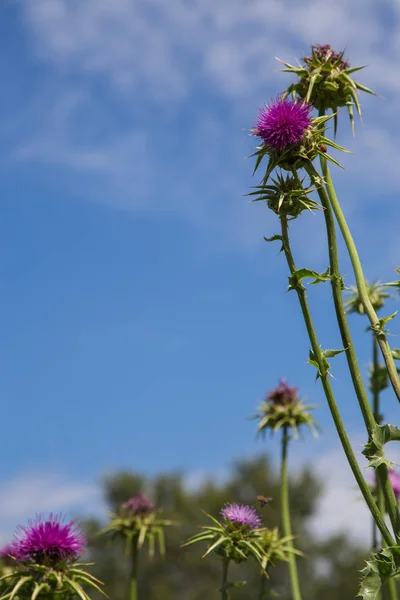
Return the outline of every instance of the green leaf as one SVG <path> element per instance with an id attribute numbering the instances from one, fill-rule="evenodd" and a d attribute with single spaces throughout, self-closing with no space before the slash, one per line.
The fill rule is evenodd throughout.
<path id="1" fill-rule="evenodd" d="M 293 272 L 289 279 L 289 286 L 288 291 L 293 290 L 298 288 L 302 280 L 306 278 L 311 278 L 314 280 L 309 283 L 311 284 L 315 284 L 326 281 L 331 279 L 329 267 L 324 273 L 319 273 L 316 271 L 305 268 L 301 268 Z"/>
<path id="2" fill-rule="evenodd" d="M 284 250 L 284 238 L 280 235 L 276 234 L 270 238 L 264 237 L 265 242 L 280 241 L 282 242 L 282 246 L 281 247 L 280 252 L 283 252 Z"/>
<path id="3" fill-rule="evenodd" d="M 328 349 L 322 352 L 326 358 L 331 358 L 336 356 L 346 351 L 345 350 L 345 349 L 336 350 L 330 349 Z"/>
<path id="4" fill-rule="evenodd" d="M 399 556 L 400 550 L 400 546 L 383 549 L 372 555 L 372 559 L 366 562 L 366 566 L 362 569 L 360 587 L 358 595 L 365 600 L 376 600 L 379 598 L 382 585 L 391 578 L 399 574 L 400 570 L 396 565 L 394 554 Z"/>
<path id="5" fill-rule="evenodd" d="M 400 360 L 400 349 L 392 349 L 392 355 L 395 361 L 396 360 Z"/>
<path id="6" fill-rule="evenodd" d="M 394 319 L 397 314 L 398 310 L 392 314 L 388 316 L 379 319 L 378 323 L 371 328 L 378 334 L 376 335 L 382 335 L 388 332 L 385 328 L 386 323 L 391 320 Z"/>
<path id="7" fill-rule="evenodd" d="M 386 425 L 377 425 L 374 430 L 370 439 L 367 444 L 366 444 L 362 453 L 369 461 L 369 466 L 375 468 L 384 463 L 388 468 L 392 468 L 394 463 L 385 457 L 384 448 L 385 444 L 391 441 L 400 441 L 400 429 L 387 423 Z"/>

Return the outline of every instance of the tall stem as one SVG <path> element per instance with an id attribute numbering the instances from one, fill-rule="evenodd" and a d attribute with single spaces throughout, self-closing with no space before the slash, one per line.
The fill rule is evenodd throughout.
<path id="1" fill-rule="evenodd" d="M 379 324 L 379 319 L 371 302 L 368 293 L 361 264 L 355 244 L 335 192 L 329 169 L 326 167 L 324 171 L 325 184 L 329 199 L 346 245 L 352 265 L 360 298 L 371 324 L 372 329 L 375 334 L 385 362 L 391 384 L 399 401 L 400 401 L 400 381 L 398 375 L 397 370 L 387 338 Z"/>
<path id="2" fill-rule="evenodd" d="M 262 572 L 260 582 L 259 595 L 258 600 L 265 600 L 266 594 L 265 596 L 265 591 L 267 578 L 265 574 L 263 573 Z"/>
<path id="3" fill-rule="evenodd" d="M 228 581 L 227 579 L 229 563 L 229 559 L 225 558 L 224 557 L 222 564 L 222 570 L 221 593 L 221 600 L 229 600 L 228 594 L 228 590 L 227 585 Z"/>
<path id="4" fill-rule="evenodd" d="M 290 439 L 286 425 L 282 429 L 282 442 L 281 465 L 281 501 L 282 519 L 283 533 L 285 537 L 292 537 L 292 533 L 290 511 L 289 500 L 288 477 L 288 444 Z M 293 552 L 289 552 L 288 557 L 290 580 L 292 595 L 293 600 L 301 600 L 301 595 L 296 560 L 295 556 Z"/>
<path id="5" fill-rule="evenodd" d="M 363 476 L 354 454 L 337 406 L 329 379 L 329 375 L 325 363 L 324 357 L 318 341 L 308 305 L 306 292 L 301 283 L 296 285 L 296 290 L 313 352 L 319 368 L 319 374 L 322 384 L 338 435 L 350 467 L 368 507 L 384 539 L 388 545 L 393 545 L 394 541 L 387 527 L 369 488 Z M 296 267 L 291 250 L 289 238 L 287 220 L 285 216 L 281 216 L 281 223 L 283 244 L 283 248 L 290 272 L 293 275 L 296 270 Z"/>
<path id="6" fill-rule="evenodd" d="M 131 566 L 130 587 L 130 597 L 129 595 L 130 600 L 137 600 L 138 597 L 137 592 L 137 587 L 138 565 L 138 553 L 139 555 L 138 546 L 138 540 L 134 539 L 132 542 Z"/>
<path id="7" fill-rule="evenodd" d="M 377 425 L 373 410 L 370 404 L 367 392 L 362 379 L 344 307 L 342 294 L 335 226 L 331 208 L 325 189 L 320 183 L 320 176 L 311 163 L 307 167 L 307 171 L 311 179 L 316 186 L 324 210 L 328 239 L 331 273 L 332 277 L 331 281 L 335 308 L 343 345 L 345 349 L 348 364 L 356 394 L 368 433 L 369 439 L 371 439 Z M 383 464 L 376 468 L 376 476 L 384 493 L 389 515 L 395 534 L 400 535 L 400 516 L 397 501 L 390 480 L 387 466 Z M 321 164 L 325 182 L 329 179 L 331 183 L 330 190 L 334 192 L 327 161 L 323 157 Z M 379 338 L 375 337 L 379 344 Z M 369 303 L 369 297 L 367 293 Z"/>

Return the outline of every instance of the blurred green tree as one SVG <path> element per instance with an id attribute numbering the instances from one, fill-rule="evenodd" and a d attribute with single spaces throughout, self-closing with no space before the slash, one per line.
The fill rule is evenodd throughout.
<path id="1" fill-rule="evenodd" d="M 273 527 L 280 524 L 279 480 L 269 461 L 263 456 L 251 460 L 236 462 L 228 479 L 219 482 L 213 478 L 188 488 L 182 475 L 163 475 L 151 479 L 129 472 L 118 473 L 103 480 L 105 497 L 111 511 L 140 491 L 148 494 L 158 507 L 162 507 L 164 515 L 177 521 L 178 525 L 166 531 L 166 558 L 147 559 L 146 548 L 140 554 L 139 596 L 148 600 L 219 600 L 220 563 L 217 557 L 212 556 L 202 559 L 199 545 L 181 548 L 181 543 L 195 533 L 198 526 L 207 522 L 203 510 L 217 517 L 226 502 L 240 502 L 257 506 L 257 494 L 270 496 L 274 499 L 260 510 L 265 526 Z M 353 600 L 357 594 L 359 575 L 366 554 L 342 535 L 320 541 L 313 539 L 306 522 L 314 514 L 322 486 L 307 468 L 290 481 L 293 527 L 296 535 L 295 546 L 304 552 L 305 556 L 298 561 L 303 593 L 306 600 Z M 103 581 L 110 600 L 127 600 L 129 561 L 120 542 L 96 535 L 105 524 L 93 518 L 83 524 L 88 534 L 90 559 L 96 563 L 94 574 Z M 243 565 L 232 565 L 229 580 L 247 580 L 247 585 L 232 592 L 234 600 L 247 600 L 257 598 L 260 582 L 260 575 L 255 563 L 250 561 Z M 267 587 L 272 596 L 277 594 L 285 600 L 290 598 L 287 565 L 281 564 L 271 569 Z"/>

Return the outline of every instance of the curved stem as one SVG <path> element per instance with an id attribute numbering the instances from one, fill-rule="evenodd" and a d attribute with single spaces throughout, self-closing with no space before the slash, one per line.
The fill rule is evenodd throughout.
<path id="1" fill-rule="evenodd" d="M 379 319 L 371 302 L 368 293 L 361 264 L 355 244 L 335 192 L 329 169 L 326 167 L 324 171 L 325 185 L 333 211 L 342 233 L 343 238 L 345 242 L 353 268 L 359 295 L 367 315 L 369 319 L 382 353 L 393 389 L 400 402 L 400 382 L 392 353 Z"/>
<path id="2" fill-rule="evenodd" d="M 290 439 L 286 425 L 282 429 L 282 442 L 281 465 L 281 501 L 282 519 L 283 533 L 285 537 L 292 537 L 292 533 L 290 511 L 289 500 L 288 477 L 288 460 L 287 456 L 288 452 L 288 444 Z M 301 600 L 301 595 L 295 554 L 292 552 L 288 552 L 288 558 L 290 581 L 293 600 Z M 291 546 L 291 541 L 289 543 Z"/>
<path id="3" fill-rule="evenodd" d="M 310 164 L 306 169 L 312 181 L 316 186 L 324 211 L 328 240 L 331 274 L 331 283 L 336 314 L 344 348 L 355 391 L 368 433 L 370 440 L 379 421 L 376 421 L 361 375 L 343 303 L 341 278 L 340 273 L 334 219 L 325 188 L 321 184 L 321 179 L 314 166 Z M 389 478 L 387 466 L 383 464 L 376 468 L 376 476 L 384 493 L 389 515 L 395 534 L 400 535 L 400 516 L 396 498 Z M 325 158 L 321 158 L 321 164 L 325 182 L 330 178 L 330 172 Z"/>
<path id="4" fill-rule="evenodd" d="M 228 593 L 227 583 L 227 579 L 229 563 L 229 559 L 225 558 L 224 558 L 222 562 L 223 565 L 222 570 L 221 593 L 221 600 L 229 600 Z"/>
<path id="5" fill-rule="evenodd" d="M 356 459 L 339 412 L 329 379 L 329 375 L 325 364 L 325 360 L 319 344 L 309 309 L 308 305 L 306 292 L 301 283 L 297 283 L 296 289 L 313 353 L 317 363 L 322 384 L 338 435 L 350 467 L 368 507 L 384 539 L 388 545 L 393 545 L 394 541 L 387 527 L 369 488 L 363 476 Z M 283 244 L 283 248 L 291 275 L 296 271 L 296 267 L 291 250 L 288 231 L 287 217 L 281 216 L 281 223 Z"/>
<path id="6" fill-rule="evenodd" d="M 131 565 L 130 588 L 130 597 L 129 595 L 130 600 L 137 600 L 137 586 L 138 564 L 138 546 L 137 539 L 134 539 L 132 543 Z"/>

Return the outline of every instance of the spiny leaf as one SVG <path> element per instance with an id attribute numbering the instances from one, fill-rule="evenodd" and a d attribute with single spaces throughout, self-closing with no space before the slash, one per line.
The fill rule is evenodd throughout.
<path id="1" fill-rule="evenodd" d="M 264 237 L 265 242 L 280 241 L 282 242 L 282 245 L 280 249 L 280 253 L 284 251 L 284 240 L 283 236 L 276 234 L 270 238 Z"/>
<path id="2" fill-rule="evenodd" d="M 386 323 L 391 320 L 394 319 L 397 314 L 398 310 L 392 314 L 383 318 L 379 319 L 378 323 L 371 328 L 378 334 L 376 335 L 381 335 L 387 333 L 387 331 L 385 328 Z"/>
<path id="3" fill-rule="evenodd" d="M 399 574 L 400 570 L 397 566 L 393 555 L 399 555 L 400 551 L 400 546 L 383 549 L 372 555 L 372 559 L 366 562 L 366 566 L 362 569 L 361 574 L 360 588 L 358 595 L 364 600 L 377 600 L 380 595 L 380 590 L 383 584 L 391 578 Z"/>
<path id="4" fill-rule="evenodd" d="M 324 273 L 319 273 L 316 271 L 305 268 L 301 268 L 293 272 L 289 279 L 289 286 L 288 291 L 293 290 L 298 288 L 301 283 L 302 279 L 307 278 L 311 278 L 314 280 L 309 283 L 311 284 L 315 284 L 329 280 L 331 277 L 329 267 Z"/>

